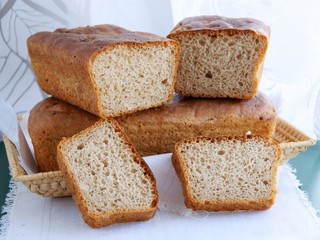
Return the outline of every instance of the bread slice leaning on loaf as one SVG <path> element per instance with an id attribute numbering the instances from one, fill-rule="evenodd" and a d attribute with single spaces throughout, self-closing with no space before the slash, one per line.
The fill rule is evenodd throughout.
<path id="1" fill-rule="evenodd" d="M 27 45 L 32 67 L 37 77 L 40 88 L 54 97 L 68 102 L 103 118 L 118 116 L 129 113 L 161 105 L 173 98 L 175 78 L 180 51 L 180 46 L 176 41 L 147 33 L 129 31 L 113 25 L 106 25 L 87 27 L 82 27 L 71 29 L 58 29 L 53 32 L 39 32 L 28 38 Z"/>
<path id="2" fill-rule="evenodd" d="M 122 222 L 137 221 L 147 220 L 154 216 L 157 208 L 158 200 L 158 193 L 156 187 L 156 181 L 149 167 L 136 151 L 124 134 L 115 120 L 100 120 L 92 126 L 85 130 L 69 138 L 62 140 L 58 146 L 57 155 L 59 166 L 74 200 L 80 211 L 85 222 L 90 226 L 96 228 Z"/>
<path id="3" fill-rule="evenodd" d="M 178 23 L 168 36 L 168 37 L 181 43 L 181 56 L 179 65 L 175 90 L 183 96 L 219 98 L 224 97 L 243 99 L 248 99 L 253 98 L 257 91 L 264 60 L 268 45 L 270 28 L 266 25 L 258 20 L 246 18 L 229 18 L 217 16 L 199 16 L 187 18 Z"/>
<path id="4" fill-rule="evenodd" d="M 277 170 L 279 161 L 281 154 L 281 149 L 278 143 L 271 139 L 255 135 L 257 136 L 229 137 L 220 137 L 208 138 L 202 137 L 187 139 L 176 144 L 172 159 L 173 165 L 181 182 L 186 206 L 195 210 L 220 211 L 255 210 L 262 210 L 270 208 L 273 204 L 277 193 Z"/>

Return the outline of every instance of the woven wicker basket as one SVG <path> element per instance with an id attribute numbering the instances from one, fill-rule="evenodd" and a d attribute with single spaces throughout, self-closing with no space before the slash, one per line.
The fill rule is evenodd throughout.
<path id="1" fill-rule="evenodd" d="M 290 159 L 295 157 L 296 156 L 301 152 L 306 150 L 308 147 L 316 144 L 316 140 L 313 139 L 302 132 L 284 120 L 279 118 L 277 124 L 274 139 L 278 141 L 279 142 L 282 149 L 282 156 L 280 162 L 281 166 L 287 163 Z"/>
<path id="2" fill-rule="evenodd" d="M 3 137 L 7 153 L 9 164 L 12 174 L 13 179 L 24 184 L 31 192 L 39 194 L 45 197 L 58 197 L 69 196 L 70 194 L 65 182 L 60 171 L 47 172 L 28 175 L 26 173 L 19 165 L 18 160 L 17 151 L 15 147 L 6 136 Z M 274 138 L 280 143 L 283 153 L 280 164 L 285 164 L 291 158 L 295 157 L 299 152 L 304 151 L 310 146 L 315 144 L 317 142 L 315 140 L 309 137 L 283 120 L 282 119 L 278 119 L 275 136 Z"/>

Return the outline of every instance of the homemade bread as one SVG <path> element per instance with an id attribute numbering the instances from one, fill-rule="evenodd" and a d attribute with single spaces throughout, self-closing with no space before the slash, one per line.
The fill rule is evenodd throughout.
<path id="1" fill-rule="evenodd" d="M 147 220 L 154 216 L 158 202 L 158 195 L 156 187 L 156 182 L 153 174 L 145 162 L 138 154 L 134 148 L 129 142 L 117 123 L 112 119 L 106 121 L 101 120 L 85 130 L 69 138 L 62 140 L 58 146 L 58 162 L 63 175 L 76 204 L 80 210 L 84 221 L 91 227 L 100 227 L 116 223 Z"/>
<path id="2" fill-rule="evenodd" d="M 138 152 L 143 156 L 173 152 L 175 143 L 186 138 L 200 136 L 235 135 L 244 135 L 249 131 L 254 134 L 263 135 L 268 137 L 272 137 L 275 131 L 277 119 L 275 109 L 271 101 L 263 93 L 258 93 L 253 99 L 249 100 L 227 99 L 203 99 L 183 98 L 177 94 L 173 101 L 160 107 L 151 109 L 120 117 L 116 119 L 130 140 L 135 146 Z"/>
<path id="3" fill-rule="evenodd" d="M 54 171 L 59 170 L 56 158 L 57 152 L 57 146 L 62 138 L 71 136 L 81 131 L 94 124 L 94 123 L 100 119 L 94 115 L 82 110 L 77 107 L 54 98 L 47 98 L 34 106 L 30 113 L 28 121 L 28 129 L 34 149 L 35 157 L 40 172 Z"/>
<path id="4" fill-rule="evenodd" d="M 161 105 L 173 98 L 175 78 L 180 50 L 179 44 L 173 40 L 146 33 L 129 31 L 113 25 L 98 25 L 91 27 L 81 27 L 73 29 L 58 29 L 53 32 L 39 32 L 28 38 L 27 43 L 31 63 L 41 89 L 55 97 L 68 102 L 103 118 L 118 116 L 128 113 Z"/>
<path id="5" fill-rule="evenodd" d="M 272 137 L 275 130 L 277 118 L 275 110 L 272 103 L 263 93 L 259 92 L 253 99 L 249 100 L 225 99 L 194 99 L 180 96 L 177 94 L 171 102 L 162 106 L 116 118 L 121 127 L 135 147 L 140 155 L 145 156 L 173 152 L 175 143 L 186 138 L 199 136 L 234 135 L 244 135 L 249 131 L 255 134 Z M 34 147 L 36 158 L 41 171 L 51 171 L 58 170 L 56 159 L 56 148 L 60 140 L 64 137 L 69 137 L 88 127 L 100 119 L 99 118 L 70 104 L 53 98 L 49 98 L 37 104 L 30 113 L 29 120 L 29 131 Z"/>
<path id="6" fill-rule="evenodd" d="M 259 136 L 240 137 L 223 137 L 207 138 L 201 137 L 184 140 L 176 144 L 172 159 L 173 165 L 181 182 L 186 206 L 195 210 L 220 211 L 251 210 L 261 210 L 270 208 L 273 205 L 277 191 L 277 185 L 276 180 L 278 164 L 281 154 L 281 149 L 278 143 L 271 139 Z"/>
<path id="7" fill-rule="evenodd" d="M 181 56 L 179 65 L 175 90 L 183 96 L 204 97 L 216 98 L 217 97 L 226 97 L 244 99 L 250 99 L 256 94 L 268 45 L 269 34 L 270 30 L 268 26 L 258 20 L 246 18 L 230 18 L 215 16 L 200 16 L 187 18 L 178 23 L 167 37 L 179 41 L 181 45 Z"/>

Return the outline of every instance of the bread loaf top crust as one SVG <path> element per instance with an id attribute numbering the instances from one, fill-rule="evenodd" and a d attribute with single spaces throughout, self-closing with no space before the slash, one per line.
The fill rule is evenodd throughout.
<path id="1" fill-rule="evenodd" d="M 248 122 L 260 117 L 260 120 L 274 120 L 277 118 L 275 109 L 271 101 L 263 93 L 259 92 L 252 100 L 243 100 L 223 98 L 219 99 L 199 99 L 183 97 L 177 94 L 174 97 L 172 101 L 158 108 L 150 109 L 132 114 L 123 116 L 117 119 L 121 122 L 123 121 L 132 122 L 156 122 L 160 123 L 164 122 L 185 122 L 186 124 L 199 123 L 208 121 L 215 122 L 226 122 L 235 121 L 242 116 L 248 119 Z M 212 117 L 214 113 L 214 119 Z"/>
<path id="2" fill-rule="evenodd" d="M 150 42 L 164 42 L 162 41 L 174 42 L 173 40 L 165 38 L 149 33 L 129 31 L 123 28 L 108 24 L 103 24 L 94 26 L 80 27 L 71 29 L 61 28 L 57 29 L 53 32 L 40 32 L 33 35 L 28 38 L 27 43 L 28 45 L 37 44 L 45 45 L 58 51 L 62 51 L 66 54 L 71 54 L 74 56 L 83 60 L 90 59 L 92 55 L 109 46 L 127 43 L 136 44 Z"/>
<path id="3" fill-rule="evenodd" d="M 66 102 L 61 101 L 52 97 L 40 101 L 30 112 L 29 123 L 29 131 L 33 134 L 40 134 L 44 131 L 50 132 L 48 131 L 52 129 L 52 131 L 57 132 L 61 131 L 61 125 L 66 126 L 67 130 L 72 127 L 77 128 L 79 126 L 75 126 L 75 122 L 79 122 L 82 126 L 91 124 L 90 125 L 99 120 L 98 117 L 77 107 Z"/>
<path id="4" fill-rule="evenodd" d="M 249 30 L 265 35 L 268 39 L 270 35 L 270 27 L 264 23 L 258 20 L 250 18 L 230 18 L 218 16 L 197 16 L 195 17 L 190 17 L 186 18 L 181 21 L 175 26 L 171 32 L 168 37 L 171 37 L 171 35 L 181 32 L 188 31 L 211 30 L 224 30 L 228 29 L 241 30 Z"/>

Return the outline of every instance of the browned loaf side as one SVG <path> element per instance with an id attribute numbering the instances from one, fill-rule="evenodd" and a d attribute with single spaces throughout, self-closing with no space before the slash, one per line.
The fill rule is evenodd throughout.
<path id="1" fill-rule="evenodd" d="M 31 63 L 41 89 L 55 97 L 68 102 L 103 118 L 118 116 L 132 112 L 158 106 L 171 100 L 173 96 L 175 79 L 180 51 L 180 45 L 173 40 L 146 33 L 129 31 L 113 25 L 106 25 L 87 27 L 82 27 L 71 29 L 58 29 L 53 32 L 39 32 L 28 38 L 27 45 Z"/>
<path id="2" fill-rule="evenodd" d="M 118 125 L 116 121 L 111 120 L 101 120 L 85 130 L 69 138 L 62 140 L 58 146 L 58 161 L 60 168 L 75 202 L 79 209 L 85 222 L 90 226 L 95 228 L 123 222 L 147 220 L 154 216 L 157 208 L 158 200 L 158 193 L 156 187 L 156 181 L 149 167 L 145 162 L 138 154 Z"/>
<path id="3" fill-rule="evenodd" d="M 77 107 L 54 98 L 47 98 L 34 106 L 30 113 L 28 121 L 28 130 L 33 144 L 36 161 L 40 172 L 57 171 L 59 169 L 56 158 L 57 152 L 57 147 L 61 139 L 65 137 L 70 137 L 75 134 L 94 124 L 94 123 L 100 119 L 94 115 L 82 110 Z"/>
<path id="4" fill-rule="evenodd" d="M 141 156 L 145 156 L 173 152 L 175 143 L 189 137 L 204 136 L 229 135 L 244 135 L 249 131 L 255 134 L 271 137 L 275 130 L 277 116 L 274 108 L 270 100 L 263 93 L 258 93 L 256 97 L 250 100 L 224 99 L 198 99 L 186 98 L 176 95 L 173 101 L 160 107 L 147 110 L 124 116 L 116 119 Z M 36 158 L 41 171 L 51 171 L 58 170 L 56 159 L 56 148 L 60 140 L 64 137 L 69 137 L 92 125 L 99 118 L 70 104 L 53 98 L 49 98 L 37 104 L 31 112 L 29 119 L 29 132 L 34 146 Z"/>
<path id="5" fill-rule="evenodd" d="M 183 96 L 204 97 L 216 98 L 217 97 L 226 97 L 244 99 L 250 99 L 256 94 L 268 45 L 270 29 L 267 25 L 255 19 L 243 18 L 229 18 L 217 16 L 199 16 L 187 18 L 178 23 L 168 36 L 168 37 L 178 41 L 181 45 L 181 56 L 179 65 L 175 90 Z"/>
<path id="6" fill-rule="evenodd" d="M 281 154 L 281 149 L 278 143 L 271 139 L 260 136 L 225 137 L 207 138 L 201 137 L 184 140 L 176 144 L 172 159 L 172 163 L 181 182 L 186 206 L 195 210 L 220 211 L 255 210 L 262 210 L 270 208 L 274 203 L 277 191 L 277 169 Z"/>
<path id="7" fill-rule="evenodd" d="M 253 99 L 249 100 L 227 99 L 204 99 L 184 98 L 178 95 L 174 97 L 173 101 L 160 107 L 139 112 L 121 117 L 116 119 L 126 133 L 130 140 L 135 146 L 138 152 L 143 156 L 153 155 L 162 153 L 173 152 L 175 143 L 186 138 L 200 136 L 235 135 L 244 135 L 249 131 L 254 134 L 263 135 L 268 137 L 272 137 L 275 131 L 277 116 L 273 104 L 263 93 L 259 92 Z"/>

